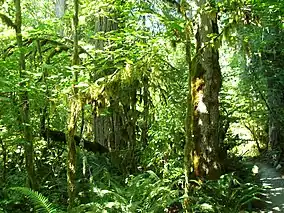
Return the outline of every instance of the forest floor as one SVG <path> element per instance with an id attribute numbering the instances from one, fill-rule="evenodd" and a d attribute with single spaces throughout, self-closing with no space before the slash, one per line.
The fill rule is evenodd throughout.
<path id="1" fill-rule="evenodd" d="M 284 213 L 284 176 L 271 165 L 261 162 L 259 162 L 256 164 L 259 168 L 259 173 L 260 179 L 262 183 L 265 188 L 266 199 L 267 206 L 265 211 L 262 210 L 261 213 L 273 213 L 282 212 Z"/>

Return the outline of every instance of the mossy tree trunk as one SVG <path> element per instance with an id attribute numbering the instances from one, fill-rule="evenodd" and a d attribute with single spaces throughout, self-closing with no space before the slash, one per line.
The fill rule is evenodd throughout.
<path id="1" fill-rule="evenodd" d="M 70 107 L 70 112 L 68 120 L 68 124 L 66 138 L 68 148 L 67 167 L 67 173 L 68 195 L 69 199 L 68 208 L 69 213 L 75 205 L 76 189 L 76 143 L 74 139 L 75 133 L 76 133 L 76 129 L 78 117 L 79 112 L 82 107 L 78 101 L 77 95 L 78 91 L 75 87 L 75 85 L 78 80 L 78 73 L 76 69 L 76 65 L 79 65 L 78 37 L 78 24 L 79 4 L 78 0 L 74 0 L 74 13 L 73 17 L 74 37 L 74 46 L 72 63 L 73 67 L 73 81 Z"/>
<path id="2" fill-rule="evenodd" d="M 108 100 L 102 98 L 100 104 L 97 100 L 93 102 L 93 110 L 94 108 L 93 117 L 93 132 L 95 141 L 103 145 L 109 149 L 112 163 L 118 167 L 124 174 L 128 173 L 136 168 L 134 158 L 134 150 L 136 146 L 137 134 L 136 135 L 137 116 L 136 109 L 137 99 L 136 94 L 138 89 L 134 89 L 128 94 L 122 94 L 124 93 L 117 94 L 114 86 L 114 91 L 111 98 Z M 106 13 L 112 14 L 109 16 L 101 16 L 94 19 L 94 32 L 97 34 L 101 33 L 102 34 L 113 31 L 118 30 L 118 22 L 120 27 L 122 24 L 120 20 L 120 12 L 110 8 L 106 9 Z M 149 115 L 149 101 L 147 96 L 148 94 L 148 80 L 148 76 L 145 75 L 144 81 L 145 89 L 143 87 L 143 99 L 145 106 L 143 113 L 145 115 Z M 96 48 L 97 49 L 108 51 L 113 51 L 115 48 L 108 49 L 108 46 L 114 41 L 108 40 L 97 39 L 93 41 Z M 110 68 L 111 69 L 106 69 L 102 72 L 96 72 L 93 76 L 94 81 L 100 78 L 114 73 L 116 69 Z M 148 122 L 144 116 L 141 140 L 146 143 L 146 140 L 148 128 Z M 125 95 L 129 97 L 127 102 L 121 101 Z M 109 113 L 106 115 L 101 113 L 107 110 Z M 110 58 L 109 63 L 113 62 L 114 58 Z M 107 106 L 106 102 L 110 102 L 110 106 Z M 124 151 L 120 152 L 122 150 L 129 150 L 126 152 Z M 114 0 L 112 4 L 116 4 Z"/>
<path id="3" fill-rule="evenodd" d="M 189 20 L 187 20 L 187 23 L 185 31 L 186 35 L 186 42 L 185 46 L 186 54 L 186 59 L 188 66 L 188 84 L 187 105 L 187 109 L 186 114 L 185 125 L 186 141 L 184 149 L 184 158 L 185 180 L 185 195 L 188 196 L 189 194 L 189 181 L 192 176 L 192 163 L 193 159 L 192 155 L 194 148 L 192 135 L 193 113 L 192 108 L 193 110 L 192 101 L 192 93 L 191 84 L 193 71 L 192 67 L 191 44 L 191 24 Z"/>
<path id="4" fill-rule="evenodd" d="M 34 155 L 33 140 L 31 127 L 30 120 L 30 110 L 29 103 L 28 92 L 25 88 L 27 83 L 21 83 L 22 90 L 20 94 L 20 103 L 21 109 L 20 109 L 22 128 L 23 126 L 24 137 L 25 143 L 24 147 L 25 151 L 25 161 L 28 178 L 27 181 L 27 186 L 33 189 L 36 189 L 37 184 L 36 183 L 34 164 Z M 16 12 L 15 27 L 17 44 L 19 49 L 19 74 L 20 78 L 24 79 L 26 77 L 25 74 L 26 65 L 25 60 L 25 54 L 23 49 L 22 30 L 21 31 L 22 25 L 21 4 L 21 0 L 14 0 Z M 22 81 L 25 82 L 27 81 Z"/>
<path id="5" fill-rule="evenodd" d="M 195 37 L 196 39 L 196 52 L 197 56 L 195 61 L 194 74 L 191 80 L 192 102 L 193 106 L 192 113 L 193 118 L 192 123 L 192 140 L 194 145 L 193 164 L 195 177 L 199 178 L 214 179 L 219 177 L 220 173 L 220 162 L 218 158 L 219 146 L 219 93 L 221 85 L 221 73 L 219 63 L 219 59 L 218 48 L 209 36 L 218 34 L 217 15 L 215 11 L 210 9 L 206 9 L 210 4 L 210 2 L 206 0 L 196 0 L 197 6 L 201 9 L 197 19 L 197 29 Z"/>
<path id="6" fill-rule="evenodd" d="M 141 128 L 141 142 L 143 146 L 146 146 L 148 142 L 148 138 L 149 122 L 149 95 L 150 97 L 149 90 L 149 78 L 146 73 L 145 75 L 144 73 L 143 80 L 143 118 Z"/>
<path id="7" fill-rule="evenodd" d="M 74 202 L 76 197 L 76 143 L 74 139 L 78 117 L 79 108 L 80 108 L 76 102 L 76 96 L 74 93 L 71 101 L 70 112 L 68 122 L 68 127 L 66 137 L 67 144 L 68 148 L 67 170 L 67 174 L 68 194 L 69 199 L 68 206 L 68 212 L 71 211 L 74 206 Z"/>
<path id="8" fill-rule="evenodd" d="M 119 122 L 119 118 L 120 114 L 115 111 L 117 107 L 118 109 L 117 101 L 111 101 L 111 108 L 113 108 L 113 113 L 109 115 L 105 116 L 101 116 L 100 113 L 105 107 L 104 99 L 102 104 L 99 104 L 95 101 L 93 104 L 94 113 L 93 111 L 94 118 L 93 116 L 93 132 L 95 141 L 107 147 L 111 151 L 117 144 L 111 144 L 111 141 L 119 142 L 120 138 L 120 126 L 115 124 L 114 120 Z M 94 28 L 93 29 L 95 34 L 104 33 L 110 32 L 110 31 L 119 29 L 116 21 L 113 21 L 117 18 L 113 17 L 108 17 L 104 15 L 95 18 L 93 24 Z M 102 39 L 96 39 L 93 41 L 96 49 L 104 50 L 106 45 L 107 47 L 111 41 L 106 41 Z M 102 73 L 98 74 L 98 73 L 93 74 L 94 81 L 100 78 L 113 73 L 116 70 L 112 69 L 108 70 L 107 69 Z M 105 13 L 113 13 L 110 10 L 106 9 Z"/>

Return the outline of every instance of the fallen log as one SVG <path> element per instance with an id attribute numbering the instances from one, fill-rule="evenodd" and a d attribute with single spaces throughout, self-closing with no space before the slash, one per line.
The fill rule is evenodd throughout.
<path id="1" fill-rule="evenodd" d="M 80 143 L 84 144 L 84 149 L 86 149 L 88 151 L 100 153 L 105 153 L 110 151 L 107 148 L 100 144 L 96 142 L 92 142 L 79 137 L 80 136 L 75 135 L 74 138 L 75 141 L 77 146 L 81 145 L 80 144 Z M 42 135 L 46 141 L 49 137 L 50 140 L 58 142 L 62 142 L 66 143 L 66 137 L 65 133 L 60 131 L 47 129 L 48 130 L 46 130 L 42 132 Z"/>

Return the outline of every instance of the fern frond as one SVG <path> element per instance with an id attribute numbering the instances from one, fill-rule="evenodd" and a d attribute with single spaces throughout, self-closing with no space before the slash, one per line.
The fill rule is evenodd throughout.
<path id="1" fill-rule="evenodd" d="M 24 195 L 27 196 L 34 205 L 37 213 L 56 213 L 57 211 L 56 209 L 52 207 L 52 205 L 45 196 L 38 192 L 25 187 L 13 187 L 12 190 L 19 192 Z"/>

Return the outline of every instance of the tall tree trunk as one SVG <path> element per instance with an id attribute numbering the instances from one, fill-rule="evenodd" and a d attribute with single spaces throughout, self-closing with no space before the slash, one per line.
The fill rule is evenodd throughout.
<path id="1" fill-rule="evenodd" d="M 188 84 L 187 105 L 187 109 L 186 113 L 185 126 L 186 140 L 184 150 L 184 158 L 185 180 L 185 195 L 188 196 L 189 194 L 189 187 L 190 189 L 189 182 L 190 178 L 192 175 L 192 159 L 193 161 L 192 155 L 194 148 L 193 144 L 192 131 L 193 116 L 192 105 L 192 90 L 191 86 L 192 76 L 192 67 L 191 46 L 191 29 L 190 25 L 191 25 L 189 20 L 187 20 L 187 23 L 185 31 L 186 35 L 186 42 L 185 46 L 186 50 L 186 59 L 188 66 Z M 188 202 L 187 198 L 185 202 Z"/>
<path id="2" fill-rule="evenodd" d="M 68 212 L 71 211 L 74 206 L 75 196 L 76 198 L 76 143 L 74 139 L 78 117 L 78 112 L 80 107 L 77 105 L 75 96 L 77 95 L 73 94 L 74 95 L 71 101 L 70 113 L 68 121 L 68 127 L 66 137 L 67 144 L 68 148 L 67 170 L 67 174 L 68 194 L 69 199 L 68 206 Z"/>
<path id="3" fill-rule="evenodd" d="M 20 95 L 21 113 L 21 120 L 23 128 L 24 133 L 25 145 L 24 144 L 25 152 L 25 160 L 26 168 L 28 176 L 27 183 L 28 187 L 33 188 L 31 189 L 36 189 L 36 182 L 34 166 L 34 159 L 33 152 L 34 154 L 32 132 L 31 130 L 29 114 L 29 104 L 28 93 L 26 89 L 25 88 L 25 83 L 21 83 L 21 87 L 24 88 Z M 20 52 L 19 61 L 19 74 L 21 78 L 25 78 L 24 70 L 26 69 L 25 56 L 23 49 L 22 32 L 21 30 L 22 26 L 21 5 L 21 1 L 19 0 L 14 0 L 16 11 L 15 27 L 17 43 Z"/>
<path id="4" fill-rule="evenodd" d="M 149 77 L 146 75 L 148 74 L 146 71 L 143 77 L 143 105 L 144 103 L 143 110 L 143 118 L 141 128 L 141 140 L 142 146 L 146 146 L 148 142 L 148 138 L 149 122 L 148 120 L 149 116 Z"/>
<path id="5" fill-rule="evenodd" d="M 57 18 L 62 18 L 64 16 L 65 10 L 65 0 L 56 0 L 55 5 L 55 13 Z"/>
<path id="6" fill-rule="evenodd" d="M 279 118 L 278 116 L 279 112 L 279 108 L 281 104 L 281 99 L 279 96 L 283 95 L 282 94 L 277 82 L 280 80 L 276 77 L 279 73 L 276 73 L 274 69 L 270 71 L 267 78 L 268 96 L 268 104 L 270 109 L 269 112 L 269 142 L 271 146 L 271 148 L 275 150 L 279 148 L 281 135 L 280 130 L 281 132 L 281 122 L 279 122 Z"/>
<path id="7" fill-rule="evenodd" d="M 209 35 L 218 33 L 217 18 L 217 14 L 212 10 L 205 9 L 210 2 L 206 0 L 196 0 L 197 6 L 202 9 L 198 17 L 196 37 L 197 57 L 195 70 L 195 74 L 192 78 L 192 85 L 193 117 L 192 131 L 194 136 L 193 138 L 194 146 L 193 163 L 195 176 L 201 178 L 214 179 L 219 177 L 220 173 L 220 163 L 218 158 L 219 146 L 219 93 L 221 85 L 221 75 L 219 63 L 219 57 L 218 50 L 215 44 L 211 44 L 211 39 Z"/>
<path id="8" fill-rule="evenodd" d="M 55 14 L 58 19 L 60 19 L 59 33 L 63 38 L 64 34 L 63 19 L 62 19 L 65 13 L 65 7 L 66 1 L 64 0 L 56 0 L 55 5 Z"/>
<path id="9" fill-rule="evenodd" d="M 78 114 L 81 108 L 78 103 L 77 94 L 78 92 L 76 88 L 74 87 L 76 82 L 78 81 L 78 72 L 75 66 L 80 64 L 79 63 L 78 38 L 78 22 L 79 4 L 78 0 L 74 0 L 74 13 L 73 17 L 74 35 L 74 46 L 72 63 L 73 67 L 73 88 L 71 101 L 70 112 L 68 122 L 68 127 L 66 136 L 66 140 L 68 145 L 68 149 L 67 170 L 67 175 L 68 193 L 69 199 L 68 208 L 68 212 L 70 212 L 74 206 L 74 203 L 76 195 L 76 182 L 75 184 L 76 176 L 76 143 L 74 138 L 76 131 L 77 122 L 78 118 Z"/>

